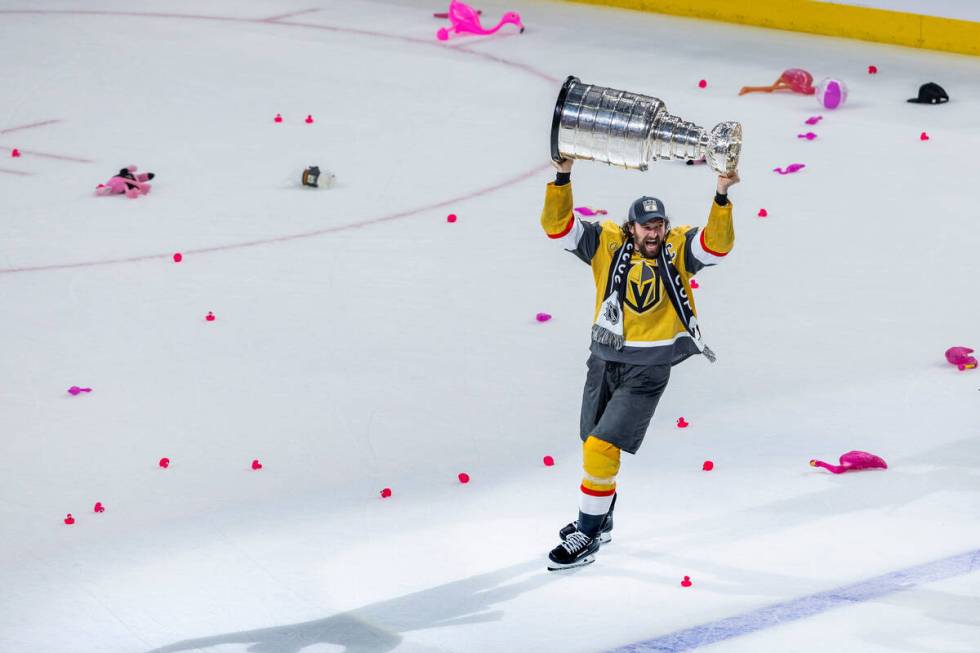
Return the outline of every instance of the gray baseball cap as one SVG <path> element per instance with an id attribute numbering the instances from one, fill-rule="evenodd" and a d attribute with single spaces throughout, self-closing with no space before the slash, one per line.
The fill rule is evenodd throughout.
<path id="1" fill-rule="evenodd" d="M 641 224 L 657 219 L 661 219 L 665 221 L 669 221 L 663 202 L 657 198 L 648 196 L 643 196 L 633 202 L 630 208 L 629 215 L 629 220 Z"/>

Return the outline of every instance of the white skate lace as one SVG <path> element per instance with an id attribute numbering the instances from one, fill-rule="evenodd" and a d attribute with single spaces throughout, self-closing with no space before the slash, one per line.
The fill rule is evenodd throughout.
<path id="1" fill-rule="evenodd" d="M 562 544 L 562 547 L 571 554 L 574 554 L 588 546 L 591 541 L 589 537 L 579 531 L 576 531 L 568 536 Z"/>

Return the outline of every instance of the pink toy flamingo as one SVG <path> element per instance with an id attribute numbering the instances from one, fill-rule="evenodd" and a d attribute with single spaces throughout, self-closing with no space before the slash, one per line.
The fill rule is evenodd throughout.
<path id="1" fill-rule="evenodd" d="M 805 164 L 798 163 L 794 163 L 789 165 L 784 168 L 774 168 L 773 171 L 783 175 L 795 173 L 805 168 Z"/>
<path id="2" fill-rule="evenodd" d="M 822 467 L 835 474 L 839 474 L 847 471 L 851 471 L 876 468 L 887 469 L 887 463 L 880 457 L 870 453 L 862 451 L 851 451 L 841 455 L 839 459 L 840 465 L 831 465 L 825 462 L 818 460 L 811 460 L 810 465 L 816 467 Z"/>
<path id="3" fill-rule="evenodd" d="M 472 7 L 457 0 L 451 0 L 449 8 L 448 17 L 452 24 L 450 28 L 440 28 L 437 32 L 437 38 L 442 41 L 448 40 L 451 33 L 455 34 L 468 33 L 479 35 L 487 35 L 495 33 L 505 24 L 512 23 L 520 28 L 520 33 L 525 31 L 519 15 L 515 12 L 508 12 L 504 14 L 496 26 L 488 29 L 483 27 L 480 20 L 479 12 Z"/>
<path id="4" fill-rule="evenodd" d="M 961 371 L 975 368 L 979 365 L 977 359 L 971 355 L 975 350 L 967 347 L 961 347 L 957 346 L 949 349 L 945 352 L 945 357 L 949 363 L 956 366 Z"/>
<path id="5" fill-rule="evenodd" d="M 738 95 L 743 95 L 747 93 L 756 92 L 788 91 L 808 95 L 813 95 L 816 91 L 812 84 L 813 79 L 812 75 L 808 71 L 801 69 L 786 69 L 780 76 L 771 86 L 753 87 L 742 87 Z"/>
<path id="6" fill-rule="evenodd" d="M 585 205 L 580 207 L 575 207 L 574 211 L 584 216 L 588 217 L 592 217 L 601 215 L 605 215 L 609 212 L 603 209 L 594 209 Z"/>
<path id="7" fill-rule="evenodd" d="M 131 165 L 121 169 L 119 173 L 111 178 L 104 184 L 99 184 L 96 189 L 96 195 L 101 195 L 125 194 L 128 198 L 133 198 L 150 193 L 151 186 L 148 182 L 154 178 L 154 173 L 138 173 L 136 165 Z"/>

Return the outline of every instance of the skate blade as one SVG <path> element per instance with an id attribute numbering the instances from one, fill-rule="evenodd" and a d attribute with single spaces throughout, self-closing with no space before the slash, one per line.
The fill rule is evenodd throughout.
<path id="1" fill-rule="evenodd" d="M 587 556 L 576 562 L 565 565 L 553 562 L 549 560 L 548 569 L 550 571 L 556 571 L 570 569 L 584 566 L 593 563 L 595 560 L 595 555 L 593 554 Z"/>

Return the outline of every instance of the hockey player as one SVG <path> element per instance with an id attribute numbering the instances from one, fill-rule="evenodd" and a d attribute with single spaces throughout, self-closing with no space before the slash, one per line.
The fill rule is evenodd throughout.
<path id="1" fill-rule="evenodd" d="M 719 176 L 706 227 L 673 226 L 661 199 L 645 196 L 633 201 L 624 224 L 585 222 L 574 215 L 570 179 L 572 159 L 555 164 L 558 171 L 554 182 L 548 184 L 540 222 L 549 238 L 591 266 L 596 286 L 596 308 L 580 420 L 584 473 L 581 485 L 578 519 L 558 531 L 562 542 L 549 553 L 549 570 L 581 566 L 593 562 L 600 544 L 610 541 L 621 450 L 634 455 L 641 444 L 659 400 L 668 383 L 671 367 L 700 352 L 713 361 L 715 356 L 702 341 L 689 279 L 704 267 L 717 264 L 731 251 L 734 241 L 732 206 L 727 196 L 728 189 L 739 181 L 739 175 Z"/>

